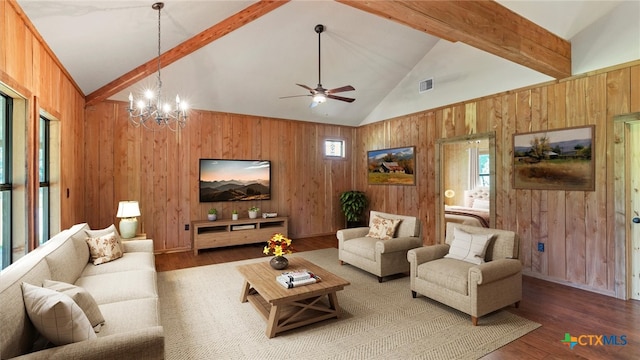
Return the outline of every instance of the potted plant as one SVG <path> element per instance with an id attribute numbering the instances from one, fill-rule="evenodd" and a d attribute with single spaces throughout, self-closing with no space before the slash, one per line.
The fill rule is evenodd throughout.
<path id="1" fill-rule="evenodd" d="M 207 216 L 209 221 L 215 221 L 217 218 L 217 209 L 215 208 L 210 208 Z"/>
<path id="2" fill-rule="evenodd" d="M 258 211 L 261 210 L 257 207 L 253 206 L 249 208 L 248 213 L 250 219 L 256 219 L 258 215 Z"/>
<path id="3" fill-rule="evenodd" d="M 238 211 L 234 209 L 232 212 L 232 220 L 238 220 Z"/>
<path id="4" fill-rule="evenodd" d="M 345 191 L 340 196 L 340 201 L 343 213 L 345 214 L 347 228 L 352 227 L 363 226 L 363 217 L 364 211 L 368 204 L 368 201 L 364 192 L 358 191 Z"/>

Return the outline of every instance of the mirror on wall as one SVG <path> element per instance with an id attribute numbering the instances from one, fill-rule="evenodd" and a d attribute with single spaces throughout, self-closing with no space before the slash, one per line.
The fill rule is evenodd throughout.
<path id="1" fill-rule="evenodd" d="M 468 225 L 486 227 L 495 227 L 495 132 L 476 134 L 439 139 L 436 148 L 436 195 L 437 199 L 436 206 L 436 234 L 438 241 L 443 242 L 447 222 L 454 222 Z"/>

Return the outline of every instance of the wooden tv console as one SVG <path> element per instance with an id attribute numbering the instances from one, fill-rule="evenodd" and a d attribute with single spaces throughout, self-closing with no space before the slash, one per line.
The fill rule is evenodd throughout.
<path id="1" fill-rule="evenodd" d="M 201 220 L 192 222 L 192 242 L 194 254 L 197 255 L 200 249 L 204 249 L 262 242 L 266 242 L 273 234 L 278 233 L 288 236 L 288 217 L 276 217 L 272 218 L 261 218 L 251 219 L 245 218 L 237 220 L 219 220 L 213 221 Z"/>

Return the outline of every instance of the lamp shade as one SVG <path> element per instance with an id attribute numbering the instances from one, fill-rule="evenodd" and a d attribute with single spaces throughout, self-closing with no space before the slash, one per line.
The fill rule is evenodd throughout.
<path id="1" fill-rule="evenodd" d="M 453 198 L 455 195 L 455 191 L 451 189 L 449 189 L 444 192 L 445 197 L 449 198 Z"/>
<path id="2" fill-rule="evenodd" d="M 138 203 L 137 201 L 120 201 L 119 203 L 116 217 L 121 218 L 129 218 L 136 217 L 141 215 Z"/>

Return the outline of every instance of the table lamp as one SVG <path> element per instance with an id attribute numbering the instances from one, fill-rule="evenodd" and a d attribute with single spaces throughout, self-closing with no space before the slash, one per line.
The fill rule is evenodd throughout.
<path id="1" fill-rule="evenodd" d="M 138 222 L 136 217 L 141 215 L 137 201 L 120 201 L 119 204 L 117 214 L 116 216 L 121 219 L 119 224 L 120 236 L 125 239 L 129 239 L 135 237 L 137 230 Z"/>

